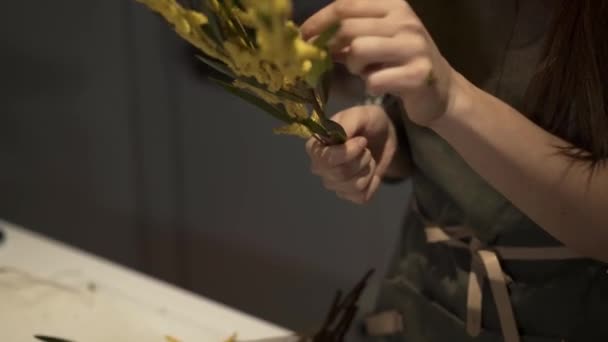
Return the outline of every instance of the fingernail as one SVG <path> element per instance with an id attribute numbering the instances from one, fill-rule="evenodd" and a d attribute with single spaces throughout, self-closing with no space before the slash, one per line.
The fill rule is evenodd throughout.
<path id="1" fill-rule="evenodd" d="M 365 148 L 367 145 L 367 139 L 363 137 L 360 137 L 359 140 L 358 144 L 363 148 Z"/>

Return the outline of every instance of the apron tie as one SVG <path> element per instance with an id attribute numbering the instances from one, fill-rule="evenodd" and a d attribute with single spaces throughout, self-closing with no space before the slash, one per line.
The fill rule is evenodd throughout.
<path id="1" fill-rule="evenodd" d="M 512 280 L 503 271 L 500 260 L 516 260 L 527 261 L 580 259 L 581 257 L 564 246 L 548 247 L 533 247 L 485 246 L 474 234 L 472 230 L 467 227 L 462 226 L 442 227 L 430 224 L 427 220 L 425 231 L 427 242 L 445 244 L 455 248 L 468 249 L 471 255 L 471 264 L 467 292 L 467 310 L 466 329 L 471 336 L 478 337 L 482 329 L 482 299 L 484 280 L 488 280 L 498 313 L 498 317 L 505 342 L 521 342 L 507 285 Z M 424 218 L 414 201 L 414 209 L 424 220 Z M 468 244 L 463 241 L 466 237 L 471 240 Z"/>
<path id="2" fill-rule="evenodd" d="M 427 243 L 434 244 L 444 244 L 455 248 L 466 249 L 471 253 L 471 264 L 468 278 L 466 328 L 468 334 L 474 337 L 479 336 L 482 330 L 482 299 L 484 280 L 488 280 L 498 313 L 498 317 L 505 342 L 517 342 L 521 341 L 507 285 L 512 279 L 503 272 L 500 260 L 540 261 L 578 259 L 583 258 L 564 246 L 548 247 L 532 247 L 486 246 L 476 237 L 470 228 L 462 226 L 456 226 L 442 227 L 429 223 L 420 212 L 414 200 L 413 205 L 414 209 L 425 221 L 425 231 Z M 395 314 L 382 313 L 367 319 L 368 332 L 373 336 L 386 335 L 390 333 L 398 333 L 403 330 L 403 326 L 389 323 L 395 321 Z M 373 329 L 377 327 L 390 327 L 394 329 Z M 469 239 L 468 243 L 461 240 Z"/>

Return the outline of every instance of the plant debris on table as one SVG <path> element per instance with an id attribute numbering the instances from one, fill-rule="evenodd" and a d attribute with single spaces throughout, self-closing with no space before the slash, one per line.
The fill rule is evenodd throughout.
<path id="1" fill-rule="evenodd" d="M 299 342 L 344 342 L 345 337 L 353 323 L 359 309 L 358 304 L 360 298 L 367 285 L 370 278 L 373 275 L 374 269 L 368 271 L 349 293 L 343 296 L 342 291 L 338 291 L 336 294 L 325 319 L 319 330 L 315 333 L 309 335 L 303 334 L 299 334 L 300 337 Z M 45 342 L 76 342 L 62 338 L 39 335 L 33 336 L 39 340 Z M 181 342 L 173 337 L 167 336 L 165 338 L 166 342 Z M 234 335 L 224 342 L 237 342 L 236 335 Z M 200 341 L 204 342 L 210 341 Z"/>

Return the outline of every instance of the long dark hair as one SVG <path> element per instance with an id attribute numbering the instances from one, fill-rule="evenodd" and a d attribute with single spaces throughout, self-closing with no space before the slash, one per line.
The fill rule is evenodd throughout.
<path id="1" fill-rule="evenodd" d="M 546 47 L 537 73 L 533 78 L 528 91 L 528 112 L 532 120 L 544 128 L 569 142 L 569 146 L 560 146 L 559 150 L 577 161 L 588 161 L 593 168 L 608 161 L 608 0 L 562 0 L 556 9 L 553 26 L 549 34 Z"/>

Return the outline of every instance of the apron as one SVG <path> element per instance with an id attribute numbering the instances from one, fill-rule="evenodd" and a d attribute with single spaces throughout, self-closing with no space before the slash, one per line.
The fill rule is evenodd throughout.
<path id="1" fill-rule="evenodd" d="M 398 247 L 388 274 L 381 288 L 376 310 L 364 323 L 370 341 L 430 342 L 441 341 L 608 341 L 608 269 L 606 264 L 580 257 L 569 250 L 533 222 L 475 173 L 457 153 L 440 137 L 430 130 L 416 125 L 408 120 L 399 101 L 385 102 L 386 110 L 399 116 L 405 138 L 404 146 L 414 166 L 412 178 L 413 200 L 406 214 Z M 524 93 L 539 60 L 556 0 L 411 0 L 410 4 L 421 18 L 447 60 L 474 84 L 523 112 Z"/>

